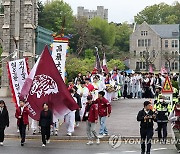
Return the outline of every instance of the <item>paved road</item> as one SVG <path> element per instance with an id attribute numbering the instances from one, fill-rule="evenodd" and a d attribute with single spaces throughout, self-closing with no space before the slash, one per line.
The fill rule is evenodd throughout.
<path id="1" fill-rule="evenodd" d="M 107 118 L 107 126 L 110 135 L 119 134 L 120 134 L 125 137 L 132 136 L 139 136 L 139 124 L 136 120 L 137 112 L 143 108 L 143 101 L 144 103 L 145 99 L 127 99 L 125 100 L 123 99 L 115 102 L 112 102 L 112 113 L 110 118 Z M 6 134 L 17 134 L 16 131 L 16 120 L 14 116 L 15 112 L 15 110 L 14 103 L 9 103 L 11 102 L 11 98 L 0 98 L 5 100 L 10 114 L 10 127 L 6 129 Z M 74 136 L 86 136 L 86 125 L 85 123 L 81 123 L 79 128 L 76 128 L 75 131 Z M 60 128 L 59 132 L 59 136 L 66 136 L 66 128 L 64 123 Z M 168 129 L 168 136 L 170 137 L 172 136 L 170 126 L 169 124 Z M 30 131 L 27 132 L 27 134 L 32 134 L 31 128 Z M 98 131 L 99 129 L 99 125 L 98 123 L 97 130 Z M 155 133 L 154 136 L 157 136 L 157 133 Z"/>
<path id="2" fill-rule="evenodd" d="M 122 143 L 122 145 L 116 149 L 112 149 L 110 145 L 106 142 L 103 142 L 99 145 L 93 144 L 95 145 L 88 146 L 85 141 L 69 141 L 71 142 L 65 141 L 53 141 L 45 147 L 41 147 L 41 142 L 38 140 L 27 140 L 25 146 L 23 147 L 20 146 L 19 140 L 15 139 L 6 139 L 4 143 L 4 146 L 0 147 L 0 154 L 46 154 L 96 154 L 140 154 L 140 149 L 138 144 L 128 144 Z M 177 154 L 177 152 L 174 147 L 173 145 L 159 145 L 158 143 L 152 146 L 152 153 L 150 154 Z"/>

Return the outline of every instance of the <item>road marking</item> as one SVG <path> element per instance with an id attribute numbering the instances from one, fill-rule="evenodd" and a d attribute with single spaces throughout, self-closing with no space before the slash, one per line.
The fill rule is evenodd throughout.
<path id="1" fill-rule="evenodd" d="M 124 151 L 122 152 L 129 153 L 134 153 L 138 151 Z"/>
<path id="2" fill-rule="evenodd" d="M 167 150 L 167 148 L 158 148 L 156 149 L 152 149 L 152 151 L 158 151 L 163 150 Z"/>

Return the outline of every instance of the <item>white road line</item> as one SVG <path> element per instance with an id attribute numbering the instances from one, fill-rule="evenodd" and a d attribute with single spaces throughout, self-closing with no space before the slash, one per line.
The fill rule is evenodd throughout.
<path id="1" fill-rule="evenodd" d="M 158 148 L 156 149 L 152 149 L 152 151 L 158 151 L 163 150 L 167 150 L 167 148 Z"/>
<path id="2" fill-rule="evenodd" d="M 124 151 L 122 152 L 129 153 L 134 153 L 138 151 Z"/>

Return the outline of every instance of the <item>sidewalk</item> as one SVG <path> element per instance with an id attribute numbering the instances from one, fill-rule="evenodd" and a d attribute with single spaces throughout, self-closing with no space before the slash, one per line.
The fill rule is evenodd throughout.
<path id="1" fill-rule="evenodd" d="M 139 132 L 139 122 L 136 121 L 136 117 L 139 110 L 143 109 L 143 103 L 146 99 L 125 99 L 127 100 L 122 99 L 122 100 L 112 102 L 112 112 L 111 116 L 107 119 L 107 126 L 110 136 L 113 135 L 120 135 L 125 138 L 138 138 L 140 137 Z M 75 128 L 75 131 L 72 137 L 70 137 L 66 136 L 66 127 L 63 123 L 60 127 L 58 137 L 52 137 L 52 139 L 75 140 L 83 140 L 87 139 L 86 134 L 86 123 L 82 122 L 79 127 Z M 15 138 L 19 137 L 19 133 L 17 133 L 16 120 L 14 116 L 15 114 L 15 110 L 14 103 L 9 103 L 11 102 L 11 98 L 0 98 L 1 99 L 3 99 L 6 103 L 7 107 L 9 111 L 10 120 L 10 124 L 9 128 L 6 129 L 5 134 L 6 132 L 6 137 L 12 138 L 16 137 Z M 39 138 L 41 134 L 33 135 L 32 136 L 32 131 L 30 127 L 31 126 L 30 124 L 28 132 L 27 133 L 27 137 L 30 138 Z M 171 128 L 170 123 L 168 126 L 168 137 L 172 137 Z M 154 137 L 157 138 L 157 132 L 154 132 Z M 99 127 L 99 123 L 96 129 L 98 133 Z M 109 139 L 108 138 L 107 136 L 104 140 L 105 140 Z M 156 123 L 154 127 L 155 129 L 156 127 Z"/>

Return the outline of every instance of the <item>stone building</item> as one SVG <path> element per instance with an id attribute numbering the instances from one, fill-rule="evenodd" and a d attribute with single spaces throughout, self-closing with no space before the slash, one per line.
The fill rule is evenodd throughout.
<path id="1" fill-rule="evenodd" d="M 108 9 L 104 9 L 104 6 L 97 6 L 97 10 L 90 10 L 86 9 L 83 7 L 78 7 L 77 10 L 77 17 L 87 17 L 88 19 L 92 19 L 96 17 L 99 17 L 103 19 L 108 20 Z"/>
<path id="2" fill-rule="evenodd" d="M 0 42 L 3 48 L 3 52 L 1 56 L 1 59 L 6 58 L 2 63 L 2 75 L 1 82 L 0 95 L 7 95 L 9 85 L 8 81 L 7 72 L 7 65 L 6 67 L 7 61 L 8 61 L 12 59 L 11 55 L 15 50 L 18 51 L 18 58 L 27 57 L 29 58 L 29 65 L 30 69 L 32 67 L 34 62 L 35 48 L 35 30 L 37 26 L 38 22 L 38 17 L 37 0 L 2 0 L 2 3 L 4 7 L 4 14 L 0 14 Z"/>
<path id="3" fill-rule="evenodd" d="M 149 66 L 151 65 L 154 69 L 156 71 L 160 71 L 162 67 L 162 66 L 169 70 L 173 72 L 178 72 L 179 66 L 179 61 L 178 57 L 179 49 L 179 25 L 177 24 L 154 25 L 149 25 L 145 22 L 140 25 L 137 25 L 134 29 L 134 31 L 130 37 L 130 51 L 131 55 L 130 64 L 130 68 L 134 70 L 141 71 L 149 70 Z"/>

